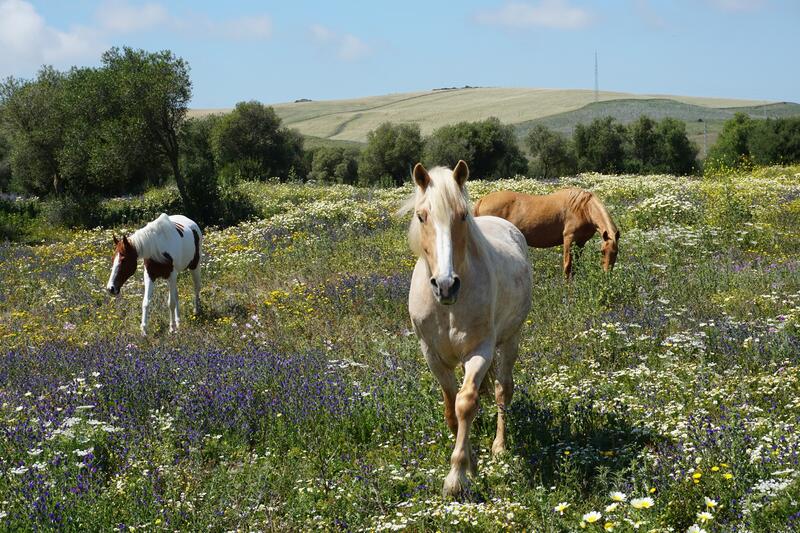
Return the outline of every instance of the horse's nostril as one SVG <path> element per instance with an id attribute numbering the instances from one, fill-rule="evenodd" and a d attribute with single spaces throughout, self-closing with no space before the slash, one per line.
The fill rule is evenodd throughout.
<path id="1" fill-rule="evenodd" d="M 433 288 L 438 288 L 438 285 L 436 280 L 435 277 L 431 277 L 430 280 L 430 282 Z"/>
<path id="2" fill-rule="evenodd" d="M 451 292 L 454 296 L 457 293 L 460 287 L 460 278 L 457 276 L 455 276 L 451 288 Z"/>

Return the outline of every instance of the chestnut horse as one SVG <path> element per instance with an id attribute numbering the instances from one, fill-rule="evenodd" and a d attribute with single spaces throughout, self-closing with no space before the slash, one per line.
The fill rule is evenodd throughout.
<path id="1" fill-rule="evenodd" d="M 512 369 L 518 354 L 520 329 L 531 306 L 531 273 L 524 236 L 512 223 L 497 217 L 473 218 L 464 184 L 469 172 L 466 163 L 460 160 L 454 170 L 438 166 L 429 172 L 419 163 L 412 169 L 416 192 L 399 212 L 415 211 L 409 227 L 409 245 L 418 257 L 413 273 L 409 295 L 409 313 L 425 359 L 443 391 L 445 419 L 456 440 L 443 490 L 445 496 L 462 497 L 468 489 L 467 471 L 475 473 L 477 464 L 469 440 L 470 428 L 478 409 L 479 391 L 486 376 L 495 376 L 494 390 L 498 411 L 496 434 L 492 448 L 494 455 L 505 451 L 505 409 L 511 402 L 513 391 Z M 464 377 L 462 386 L 458 390 L 454 369 L 463 365 Z"/>
<path id="2" fill-rule="evenodd" d="M 537 248 L 546 248 L 563 244 L 563 270 L 566 277 L 570 277 L 572 273 L 571 247 L 574 242 L 580 249 L 598 231 L 602 236 L 602 268 L 606 273 L 613 269 L 618 252 L 618 244 L 620 233 L 602 202 L 592 192 L 575 188 L 568 188 L 546 195 L 531 195 L 510 191 L 498 191 L 481 198 L 475 205 L 474 212 L 475 216 L 493 215 L 503 218 L 513 223 L 524 235 L 529 246 Z"/>
<path id="3" fill-rule="evenodd" d="M 113 295 L 119 295 L 122 285 L 135 273 L 139 257 L 143 259 L 145 269 L 144 282 L 144 294 L 142 306 L 141 332 L 145 336 L 148 319 L 148 307 L 153 294 L 154 282 L 159 278 L 167 279 L 169 284 L 170 331 L 174 332 L 179 327 L 179 317 L 177 283 L 177 272 L 189 269 L 192 273 L 194 288 L 194 310 L 196 315 L 200 310 L 200 259 L 202 234 L 197 224 L 185 216 L 179 215 L 168 216 L 162 213 L 158 218 L 135 232 L 129 237 L 124 235 L 120 241 L 114 236 L 115 253 L 113 257 L 112 271 L 107 286 L 108 292 Z"/>

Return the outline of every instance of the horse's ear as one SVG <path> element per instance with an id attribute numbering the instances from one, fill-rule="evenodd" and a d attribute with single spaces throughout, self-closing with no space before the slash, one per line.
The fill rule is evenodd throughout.
<path id="1" fill-rule="evenodd" d="M 122 241 L 126 248 L 130 246 L 130 243 L 126 235 L 123 235 L 122 240 Z"/>
<path id="2" fill-rule="evenodd" d="M 459 186 L 463 186 L 467 180 L 469 175 L 469 170 L 467 164 L 464 160 L 459 160 L 456 166 L 453 171 L 453 176 L 459 185 Z"/>
<path id="3" fill-rule="evenodd" d="M 118 245 L 119 241 L 116 235 L 112 235 L 113 242 L 115 246 Z"/>
<path id="4" fill-rule="evenodd" d="M 429 184 L 431 179 L 430 176 L 425 168 L 421 163 L 417 163 L 413 169 L 413 177 L 416 184 L 423 190 L 425 190 Z"/>

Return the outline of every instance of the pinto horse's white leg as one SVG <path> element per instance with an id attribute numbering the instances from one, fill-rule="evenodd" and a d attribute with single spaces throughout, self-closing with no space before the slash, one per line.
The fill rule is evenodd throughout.
<path id="1" fill-rule="evenodd" d="M 451 469 L 444 481 L 443 493 L 445 497 L 463 498 L 470 482 L 466 476 L 467 469 L 472 469 L 472 450 L 469 438 L 471 426 L 478 409 L 478 401 L 480 385 L 491 365 L 494 349 L 494 342 L 487 342 L 480 345 L 473 355 L 469 356 L 464 365 L 464 382 L 456 397 L 455 408 L 458 425 L 455 446 L 451 456 Z"/>
<path id="2" fill-rule="evenodd" d="M 178 302 L 177 279 L 177 274 L 174 270 L 170 275 L 168 282 L 169 282 L 169 295 L 170 323 L 170 332 L 175 332 L 179 326 L 179 311 Z"/>
<path id="3" fill-rule="evenodd" d="M 512 338 L 507 340 L 498 347 L 498 360 L 496 366 L 495 397 L 498 410 L 496 436 L 493 443 L 492 450 L 493 456 L 506 452 L 506 411 L 512 400 L 514 388 L 513 375 L 513 367 L 518 356 L 519 332 Z"/>
<path id="4" fill-rule="evenodd" d="M 154 287 L 154 282 L 145 270 L 144 277 L 144 292 L 142 306 L 142 314 L 141 325 L 140 327 L 142 335 L 146 335 L 146 331 L 148 320 L 148 309 L 153 295 Z"/>
<path id="5" fill-rule="evenodd" d="M 194 292 L 194 314 L 199 316 L 200 310 L 200 291 L 201 287 L 200 268 L 199 263 L 196 268 L 191 271 L 192 276 L 193 280 Z"/>

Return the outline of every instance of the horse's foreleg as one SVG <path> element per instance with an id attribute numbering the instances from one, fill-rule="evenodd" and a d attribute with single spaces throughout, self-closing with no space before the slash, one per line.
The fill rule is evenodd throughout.
<path id="1" fill-rule="evenodd" d="M 154 287 L 154 281 L 149 276 L 147 272 L 144 273 L 144 292 L 142 306 L 142 314 L 141 325 L 140 327 L 142 335 L 146 335 L 146 331 L 148 320 L 148 313 L 150 302 L 152 298 Z"/>
<path id="2" fill-rule="evenodd" d="M 498 347 L 499 354 L 496 366 L 495 397 L 498 410 L 496 435 L 492 448 L 492 454 L 497 455 L 506 452 L 506 412 L 512 400 L 514 388 L 513 375 L 513 367 L 518 355 L 519 333 L 512 338 L 506 341 Z"/>
<path id="3" fill-rule="evenodd" d="M 177 292 L 177 274 L 174 270 L 170 275 L 169 280 L 169 301 L 168 301 L 170 312 L 170 332 L 174 332 L 178 329 L 179 323 L 178 290 Z"/>
<path id="4" fill-rule="evenodd" d="M 457 435 L 458 427 L 458 423 L 455 411 L 455 404 L 458 388 L 454 372 L 452 368 L 448 368 L 441 360 L 439 356 L 435 353 L 425 344 L 421 342 L 421 349 L 431 371 L 439 383 L 442 389 L 444 405 L 444 414 L 446 422 L 453 435 Z"/>
<path id="5" fill-rule="evenodd" d="M 465 375 L 463 384 L 456 396 L 455 408 L 458 425 L 455 446 L 451 456 L 451 469 L 445 480 L 443 491 L 445 496 L 457 497 L 462 496 L 468 487 L 469 482 L 466 476 L 467 470 L 475 471 L 475 463 L 469 438 L 472 423 L 477 413 L 479 392 L 480 385 L 491 364 L 494 348 L 493 344 L 486 343 L 465 361 L 464 367 Z"/>
<path id="6" fill-rule="evenodd" d="M 569 279 L 572 274 L 572 266 L 571 247 L 573 240 L 573 236 L 570 234 L 565 234 L 563 240 L 563 271 L 566 278 Z"/>
<path id="7" fill-rule="evenodd" d="M 200 310 L 200 291 L 201 287 L 200 268 L 199 263 L 196 268 L 191 271 L 193 280 L 194 292 L 194 314 L 199 316 Z"/>

